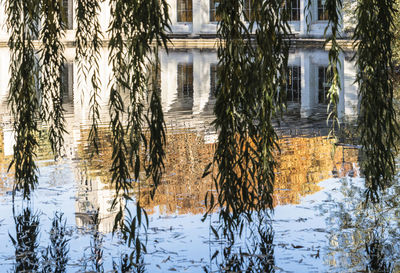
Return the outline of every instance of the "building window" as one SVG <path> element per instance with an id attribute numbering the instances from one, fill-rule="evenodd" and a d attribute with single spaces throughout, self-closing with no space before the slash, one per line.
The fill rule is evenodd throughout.
<path id="1" fill-rule="evenodd" d="M 288 3 L 286 7 L 288 10 L 288 14 L 290 22 L 291 21 L 299 21 L 300 19 L 300 11 L 301 13 L 300 4 L 300 0 L 290 0 L 286 3 Z"/>
<path id="2" fill-rule="evenodd" d="M 178 97 L 181 98 L 192 98 L 193 96 L 193 64 L 178 64 L 178 77 L 177 81 L 178 89 Z"/>
<path id="3" fill-rule="evenodd" d="M 318 70 L 318 103 L 324 104 L 328 104 L 328 98 L 327 96 L 331 85 L 330 82 L 330 76 L 327 67 L 319 67 Z"/>
<path id="4" fill-rule="evenodd" d="M 325 2 L 327 0 L 318 0 L 318 20 L 329 20 L 328 13 L 326 9 Z"/>
<path id="5" fill-rule="evenodd" d="M 178 0 L 177 3 L 177 21 L 180 22 L 192 22 L 192 0 Z"/>
<path id="6" fill-rule="evenodd" d="M 61 85 L 60 87 L 64 102 L 69 102 L 73 101 L 73 63 L 68 62 L 64 62 L 61 68 L 60 67 L 61 81 Z"/>
<path id="7" fill-rule="evenodd" d="M 220 0 L 210 0 L 210 22 L 215 22 L 220 21 L 220 19 L 216 14 L 217 9 L 220 3 Z"/>
<path id="8" fill-rule="evenodd" d="M 211 64 L 210 67 L 210 90 L 212 95 L 216 95 L 218 81 L 217 72 L 217 64 Z"/>
<path id="9" fill-rule="evenodd" d="M 286 83 L 287 101 L 289 102 L 293 102 L 300 103 L 301 101 L 301 67 L 297 66 L 288 66 L 288 70 L 287 74 Z"/>
<path id="10" fill-rule="evenodd" d="M 253 0 L 245 0 L 244 3 L 243 11 L 245 18 L 246 21 L 250 21 L 254 19 L 255 15 L 254 13 L 254 9 L 252 9 L 252 6 L 251 1 Z"/>

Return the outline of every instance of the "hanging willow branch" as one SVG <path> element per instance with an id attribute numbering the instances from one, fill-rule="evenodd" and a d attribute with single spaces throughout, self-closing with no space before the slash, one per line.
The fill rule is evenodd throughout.
<path id="1" fill-rule="evenodd" d="M 100 52 L 102 45 L 102 40 L 103 36 L 101 31 L 101 27 L 99 22 L 100 4 L 103 1 L 93 0 L 77 0 L 77 11 L 76 20 L 77 24 L 76 35 L 76 59 L 78 63 L 78 76 L 84 76 L 85 80 L 90 77 L 91 88 L 90 91 L 90 106 L 89 115 L 91 122 L 91 128 L 89 134 L 89 142 L 94 149 L 94 151 L 98 154 L 99 144 L 98 127 L 100 116 L 99 96 L 101 85 L 99 66 Z"/>
<path id="2" fill-rule="evenodd" d="M 329 19 L 328 24 L 325 29 L 324 35 L 326 38 L 325 42 L 325 46 L 329 44 L 330 48 L 329 53 L 329 66 L 327 72 L 329 79 L 330 87 L 327 94 L 329 102 L 328 105 L 328 109 L 329 113 L 328 118 L 328 123 L 331 119 L 331 127 L 330 134 L 335 134 L 335 128 L 340 126 L 338 112 L 339 95 L 341 88 L 340 70 L 342 65 L 340 59 L 340 54 L 342 51 L 337 39 L 338 39 L 340 33 L 342 18 L 342 14 L 341 16 L 343 6 L 342 4 L 342 0 L 326 0 L 325 4 L 325 8 L 328 14 Z M 329 36 L 327 32 L 331 32 Z"/>
<path id="3" fill-rule="evenodd" d="M 146 64 L 151 61 L 152 43 L 155 43 L 156 47 L 162 46 L 166 48 L 167 38 L 165 31 L 169 28 L 168 6 L 165 0 L 131 1 L 112 0 L 111 5 L 112 20 L 110 27 L 110 62 L 113 68 L 114 80 L 112 84 L 110 96 L 110 107 L 113 149 L 112 164 L 112 180 L 116 189 L 117 197 L 121 194 L 127 201 L 131 200 L 128 193 L 137 184 L 139 195 L 136 206 L 136 216 L 132 215 L 128 209 L 129 216 L 125 222 L 122 217 L 124 208 L 120 205 L 120 210 L 116 217 L 114 228 L 120 227 L 129 245 L 134 244 L 136 252 L 136 257 L 140 257 L 141 251 L 146 249 L 139 239 L 139 231 L 141 227 L 147 228 L 148 224 L 147 214 L 140 204 L 140 173 L 142 169 L 140 155 L 142 144 L 147 144 L 142 129 L 144 116 L 144 99 L 147 89 Z M 154 186 L 153 195 L 160 180 L 164 157 L 164 144 L 165 140 L 164 123 L 161 105 L 157 92 L 153 92 L 150 104 L 151 115 L 148 119 L 150 128 L 150 163 L 146 167 L 147 174 L 153 178 Z M 125 106 L 122 101 L 122 97 L 125 93 L 129 96 L 129 105 Z M 113 205 L 117 204 L 115 198 Z M 123 124 L 126 119 L 126 126 Z"/>
<path id="4" fill-rule="evenodd" d="M 359 87 L 360 106 L 359 127 L 363 155 L 362 166 L 366 179 L 367 186 L 366 195 L 366 201 L 378 202 L 380 193 L 391 184 L 394 178 L 395 166 L 395 155 L 397 149 L 395 144 L 399 135 L 399 129 L 393 104 L 393 81 L 392 77 L 393 69 L 392 51 L 393 29 L 394 0 L 359 0 L 357 10 L 358 24 L 355 30 L 354 38 L 357 42 L 356 62 L 358 67 L 357 80 Z"/>
<path id="5" fill-rule="evenodd" d="M 61 40 L 64 36 L 66 26 L 62 14 L 62 2 L 59 0 L 42 0 L 40 5 L 41 11 L 41 18 L 43 18 L 43 24 L 41 27 L 41 40 L 42 42 L 40 51 L 41 71 L 41 95 L 42 95 L 40 108 L 41 112 L 41 117 L 48 125 L 49 138 L 52 150 L 56 157 L 61 154 L 64 141 L 63 134 L 66 132 L 65 127 L 64 109 L 62 104 L 63 98 L 61 83 L 61 73 L 65 60 L 63 54 L 64 46 Z"/>
<path id="6" fill-rule="evenodd" d="M 154 63 L 151 67 L 147 68 L 154 73 L 151 73 L 148 86 L 151 87 L 149 91 L 151 94 L 148 112 L 146 117 L 147 123 L 150 133 L 150 137 L 148 145 L 148 162 L 146 169 L 147 176 L 151 177 L 153 182 L 153 186 L 150 194 L 153 199 L 157 188 L 160 183 L 162 174 L 164 169 L 165 149 L 166 138 L 164 116 L 162 109 L 161 98 L 160 96 L 161 92 L 161 87 L 158 82 L 160 76 L 160 65 L 158 57 L 158 47 L 155 47 L 154 51 L 155 59 Z"/>
<path id="7" fill-rule="evenodd" d="M 9 92 L 8 102 L 12 112 L 14 121 L 15 141 L 13 159 L 9 168 L 15 166 L 15 181 L 14 190 L 22 190 L 24 199 L 29 199 L 31 193 L 35 188 L 38 181 L 36 164 L 34 160 L 36 155 L 35 150 L 37 146 L 37 141 L 36 136 L 38 132 L 37 122 L 39 105 L 37 87 L 38 78 L 37 71 L 37 60 L 35 56 L 35 50 L 32 40 L 38 36 L 39 8 L 39 4 L 38 0 L 28 0 L 24 1 L 16 0 L 7 0 L 5 7 L 7 18 L 7 27 L 10 34 L 9 42 L 9 46 L 11 54 Z"/>
<path id="8" fill-rule="evenodd" d="M 283 92 L 279 93 L 278 89 L 282 82 L 278 73 L 285 75 L 284 71 L 287 64 L 288 47 L 283 38 L 289 33 L 289 28 L 280 12 L 283 1 L 267 1 L 257 0 L 251 1 L 252 8 L 255 12 L 250 15 L 250 28 L 246 26 L 242 20 L 243 1 L 220 1 L 216 14 L 221 19 L 218 30 L 218 34 L 221 41 L 218 48 L 219 64 L 215 112 L 216 118 L 214 123 L 219 133 L 218 142 L 214 158 L 214 166 L 219 170 L 213 178 L 217 194 L 217 200 L 215 204 L 213 195 L 207 194 L 206 199 L 206 204 L 210 213 L 216 205 L 220 207 L 219 216 L 222 221 L 223 234 L 233 239 L 234 232 L 242 229 L 245 222 L 251 222 L 252 213 L 274 208 L 272 198 L 274 179 L 274 170 L 275 162 L 273 153 L 277 145 L 277 136 L 272 126 L 272 118 L 279 108 Z M 250 35 L 254 30 L 256 47 L 253 47 Z"/>

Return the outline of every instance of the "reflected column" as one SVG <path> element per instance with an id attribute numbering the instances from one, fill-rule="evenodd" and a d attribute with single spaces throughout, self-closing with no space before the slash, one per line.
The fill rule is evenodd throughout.
<path id="1" fill-rule="evenodd" d="M 193 56 L 193 70 L 194 80 L 193 84 L 194 88 L 193 107 L 193 114 L 197 115 L 201 113 L 208 102 L 210 97 L 210 89 L 211 85 L 210 78 L 211 72 L 210 68 L 212 63 L 215 62 L 215 57 L 216 59 L 215 53 L 211 52 L 194 51 Z"/>

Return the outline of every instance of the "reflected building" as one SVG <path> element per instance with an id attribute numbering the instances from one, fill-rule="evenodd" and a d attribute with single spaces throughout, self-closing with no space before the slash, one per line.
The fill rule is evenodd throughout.
<path id="1" fill-rule="evenodd" d="M 217 82 L 217 53 L 214 49 L 200 50 L 195 48 L 181 51 L 160 52 L 160 72 L 158 81 L 161 87 L 161 98 L 167 126 L 167 153 L 165 174 L 154 200 L 144 197 L 143 204 L 150 213 L 180 214 L 191 213 L 195 214 L 204 212 L 204 196 L 212 187 L 211 177 L 201 178 L 205 166 L 212 161 L 217 134 L 210 124 L 213 120 L 214 95 Z M 326 127 L 326 103 L 324 96 L 329 88 L 327 81 L 328 52 L 314 49 L 302 50 L 296 49 L 290 53 L 286 88 L 288 103 L 288 117 L 282 121 L 283 128 L 276 128 L 281 136 L 280 143 L 283 152 L 277 156 L 275 205 L 295 204 L 300 202 L 301 197 L 319 190 L 318 182 L 334 176 L 339 177 L 356 173 L 357 151 L 345 151 L 340 148 L 336 149 L 335 158 L 331 158 L 332 141 L 325 138 L 326 132 L 322 131 L 315 134 L 303 129 L 302 124 L 309 128 L 321 126 Z M 100 219 L 100 231 L 107 232 L 111 230 L 116 211 L 109 209 L 114 196 L 110 172 L 112 150 L 108 111 L 109 88 L 108 81 L 111 77 L 112 71 L 108 63 L 108 50 L 103 48 L 100 61 L 101 93 L 99 94 L 101 107 L 101 124 L 99 132 L 101 141 L 100 156 L 93 158 L 87 141 L 90 127 L 89 114 L 90 84 L 79 76 L 73 48 L 67 48 L 65 53 L 67 61 L 62 72 L 62 81 L 67 134 L 65 138 L 65 156 L 74 166 L 77 188 L 75 209 L 77 226 L 84 227 L 90 224 L 93 213 L 99 208 Z M 355 75 L 354 65 L 347 54 L 343 52 L 341 71 L 342 89 L 340 93 L 339 110 L 341 118 L 357 115 L 357 87 L 353 83 Z M 0 158 L 11 159 L 14 142 L 11 119 L 11 115 L 4 105 L 7 96 L 8 74 L 8 63 L 4 61 L 0 66 L 0 93 L 3 105 L 0 117 L 3 125 L 1 131 L 3 143 Z M 38 153 L 39 165 L 52 164 L 50 146 L 44 133 L 40 140 L 40 147 Z M 5 48 L 0 48 L 0 56 L 8 61 L 9 51 Z M 292 130 L 300 130 L 294 135 Z"/>

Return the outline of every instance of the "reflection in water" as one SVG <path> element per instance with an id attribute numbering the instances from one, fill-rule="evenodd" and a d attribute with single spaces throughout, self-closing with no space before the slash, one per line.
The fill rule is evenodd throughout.
<path id="1" fill-rule="evenodd" d="M 369 236 L 370 240 L 366 242 L 366 247 L 367 259 L 368 263 L 366 268 L 367 272 L 377 273 L 381 272 L 382 273 L 388 273 L 392 272 L 392 266 L 391 262 L 387 261 L 386 256 L 384 252 L 384 246 L 382 242 L 382 236 L 377 234 L 375 230 L 371 232 Z"/>
<path id="2" fill-rule="evenodd" d="M 104 272 L 103 259 L 103 239 L 104 241 L 103 235 L 99 230 L 100 220 L 98 211 L 96 211 L 96 213 L 92 216 L 93 228 L 91 242 L 91 250 L 92 270 L 95 272 Z"/>
<path id="3" fill-rule="evenodd" d="M 10 238 L 15 248 L 15 272 L 36 272 L 39 267 L 39 259 L 37 251 L 39 245 L 38 241 L 39 231 L 39 217 L 37 213 L 33 213 L 29 207 L 27 207 L 22 211 L 20 215 L 14 216 L 15 228 L 16 233 L 14 237 L 10 235 Z"/>
<path id="4" fill-rule="evenodd" d="M 327 219 L 327 226 L 330 227 L 329 233 L 331 234 L 330 243 L 330 247 L 331 251 L 327 257 L 327 261 L 333 268 L 351 268 L 355 270 L 366 270 L 366 272 L 400 272 L 400 260 L 395 257 L 400 257 L 400 223 L 399 221 L 400 209 L 398 196 L 400 189 L 398 185 L 388 189 L 382 197 L 382 202 L 378 204 L 365 204 L 364 185 L 358 181 L 348 178 L 342 180 L 342 185 L 340 189 L 343 199 L 331 196 L 334 198 L 331 206 L 327 208 L 329 212 L 329 216 Z"/>
<path id="5" fill-rule="evenodd" d="M 270 220 L 262 219 L 257 224 L 253 222 L 252 226 L 248 229 L 250 236 L 243 247 L 235 245 L 235 242 L 229 242 L 223 249 L 221 255 L 217 249 L 210 260 L 214 260 L 219 272 L 233 272 L 270 273 L 275 272 L 274 243 L 274 233 Z M 205 272 L 214 272 L 212 266 L 204 268 Z"/>
<path id="6" fill-rule="evenodd" d="M 161 71 L 159 81 L 167 128 L 167 139 L 165 173 L 153 201 L 148 195 L 142 195 L 141 203 L 151 217 L 165 220 L 174 217 L 190 218 L 205 213 L 204 196 L 211 188 L 212 180 L 208 177 L 201 179 L 205 166 L 212 160 L 217 134 L 210 124 L 213 120 L 214 92 L 216 83 L 217 53 L 212 50 L 186 50 L 160 54 Z M 78 83 L 77 70 L 72 55 L 72 49 L 67 49 L 68 64 L 63 72 L 64 94 L 68 135 L 66 139 L 64 159 L 55 165 L 46 136 L 42 133 L 40 137 L 40 147 L 37 152 L 40 168 L 48 167 L 52 170 L 60 168 L 63 175 L 71 173 L 72 192 L 67 203 L 73 210 L 68 218 L 75 219 L 74 225 L 85 232 L 76 237 L 90 236 L 85 247 L 90 244 L 90 254 L 87 269 L 99 272 L 110 270 L 113 266 L 116 271 L 125 272 L 132 270 L 143 271 L 144 258 L 151 261 L 157 257 L 150 256 L 124 256 L 107 254 L 108 248 L 119 248 L 114 245 L 109 246 L 107 234 L 111 231 L 117 211 L 109 209 L 116 192 L 111 184 L 110 170 L 112 153 L 107 102 L 108 98 L 107 84 L 111 71 L 107 63 L 107 51 L 102 52 L 100 73 L 102 80 L 101 100 L 100 155 L 92 157 L 87 140 L 89 133 L 88 108 L 90 96 L 85 92 L 87 83 Z M 319 183 L 330 178 L 359 177 L 358 160 L 358 149 L 339 145 L 332 153 L 334 141 L 327 138 L 326 119 L 326 105 L 322 97 L 329 87 L 326 82 L 326 67 L 328 63 L 328 53 L 321 50 L 306 50 L 294 49 L 290 55 L 286 89 L 288 98 L 287 114 L 283 118 L 277 131 L 280 136 L 281 153 L 276 152 L 277 159 L 274 206 L 291 208 L 304 203 L 304 199 L 323 190 Z M 367 222 L 363 217 L 371 219 L 371 215 L 362 214 L 362 206 L 349 207 L 348 203 L 333 199 L 326 203 L 337 207 L 326 209 L 333 212 L 328 224 L 330 241 L 329 253 L 324 255 L 328 267 L 335 268 L 342 272 L 354 268 L 365 270 L 379 269 L 400 271 L 398 263 L 389 261 L 400 249 L 395 240 L 396 229 L 370 228 L 376 226 L 374 221 Z M 238 249 L 236 244 L 230 248 L 222 247 L 213 261 L 219 271 L 226 267 L 257 272 L 272 272 L 282 259 L 277 253 L 278 245 L 274 245 L 274 234 L 280 234 L 271 222 L 264 225 L 262 229 L 254 228 L 256 241 L 248 242 L 247 248 Z M 0 170 L 2 174 L 0 182 L 0 195 L 6 196 L 11 187 L 13 174 L 5 172 L 12 155 L 13 137 L 11 119 L 4 103 L 1 107 L 0 124 Z M 357 86 L 353 85 L 355 69 L 347 53 L 341 56 L 343 63 L 341 75 L 343 89 L 340 95 L 339 110 L 340 118 L 353 118 L 357 113 Z M 38 216 L 25 212 L 17 219 L 22 224 L 31 225 L 33 229 L 26 228 L 26 232 L 38 233 Z M 7 80 L 3 76 L 0 80 L 0 97 L 6 98 Z M 8 50 L 0 48 L 0 58 L 8 56 Z M 30 243 L 35 243 L 17 233 L 15 241 L 18 246 L 18 236 Z M 347 185 L 354 193 L 349 199 L 353 199 L 355 193 L 363 191 Z M 164 248 L 171 247 L 173 252 L 177 239 Z M 37 263 L 39 258 L 35 255 L 28 256 Z M 170 224 L 162 229 L 168 234 Z M 349 144 L 347 136 L 340 141 Z M 295 215 L 302 220 L 309 216 Z M 392 219 L 399 219 L 398 214 L 393 214 Z M 137 192 L 132 192 L 132 197 L 137 198 Z M 52 189 L 62 185 L 51 184 Z M 321 241 L 321 256 L 324 247 Z M 37 241 L 33 249 L 37 251 Z M 279 236 L 275 236 L 275 241 L 279 240 Z M 168 256 L 159 259 L 167 260 Z"/>
<path id="7" fill-rule="evenodd" d="M 62 273 L 66 272 L 68 260 L 69 260 L 68 256 L 69 248 L 68 243 L 69 241 L 66 237 L 66 220 L 63 219 L 63 213 L 56 213 L 53 219 L 52 223 L 52 227 L 50 231 L 50 244 L 42 254 L 43 258 L 43 264 L 42 273 L 51 273 L 53 272 Z"/>

